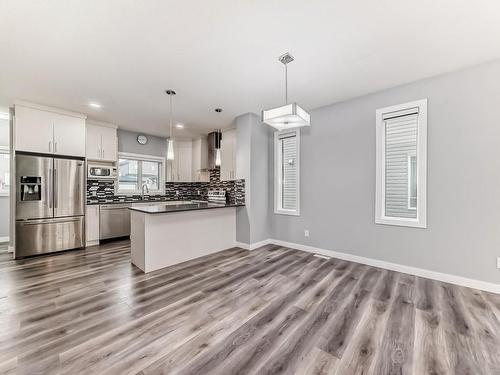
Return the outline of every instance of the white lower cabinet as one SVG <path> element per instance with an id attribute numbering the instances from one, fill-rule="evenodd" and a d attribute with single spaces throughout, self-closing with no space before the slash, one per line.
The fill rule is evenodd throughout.
<path id="1" fill-rule="evenodd" d="M 99 222 L 100 218 L 99 205 L 88 205 L 86 208 L 86 246 L 91 246 L 99 244 Z"/>

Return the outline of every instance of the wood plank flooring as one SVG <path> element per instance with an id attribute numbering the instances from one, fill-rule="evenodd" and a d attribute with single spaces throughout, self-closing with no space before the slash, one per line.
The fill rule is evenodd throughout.
<path id="1" fill-rule="evenodd" d="M 322 259 L 305 252 L 274 246 L 266 246 L 250 252 L 237 247 L 146 275 L 130 264 L 130 246 L 127 240 L 79 251 L 13 262 L 5 253 L 0 259 L 0 374 L 260 374 L 500 374 L 500 296 L 335 259 Z"/>

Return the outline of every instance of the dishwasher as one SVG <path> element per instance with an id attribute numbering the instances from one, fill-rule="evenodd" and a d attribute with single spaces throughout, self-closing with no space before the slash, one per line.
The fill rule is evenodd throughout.
<path id="1" fill-rule="evenodd" d="M 108 205 L 100 205 L 100 220 L 99 239 L 102 240 L 120 237 L 130 236 L 130 214 L 129 210 L 130 204 L 112 204 Z"/>

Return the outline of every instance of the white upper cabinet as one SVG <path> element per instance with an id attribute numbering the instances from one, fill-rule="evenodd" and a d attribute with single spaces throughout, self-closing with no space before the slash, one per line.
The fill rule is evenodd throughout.
<path id="1" fill-rule="evenodd" d="M 192 145 L 192 175 L 193 173 L 192 181 L 197 182 L 209 182 L 208 163 L 208 144 L 207 137 L 203 137 L 199 139 L 193 140 Z"/>
<path id="2" fill-rule="evenodd" d="M 103 127 L 101 135 L 101 142 L 102 156 L 101 160 L 106 161 L 117 161 L 117 129 L 109 127 Z"/>
<path id="3" fill-rule="evenodd" d="M 67 155 L 85 157 L 85 119 L 62 115 L 58 115 L 54 120 L 54 154 L 61 155 Z"/>
<path id="4" fill-rule="evenodd" d="M 117 158 L 117 131 L 116 127 L 87 122 L 86 139 L 86 155 L 88 160 L 116 162 Z"/>
<path id="5" fill-rule="evenodd" d="M 101 156 L 101 126 L 92 125 L 87 122 L 86 129 L 86 155 L 87 159 L 92 160 L 100 160 Z"/>
<path id="6" fill-rule="evenodd" d="M 52 113 L 21 106 L 15 106 L 15 149 L 19 151 L 24 151 L 53 154 L 53 120 Z"/>
<path id="7" fill-rule="evenodd" d="M 222 136 L 221 145 L 221 158 L 220 177 L 221 181 L 233 180 L 236 179 L 236 129 L 232 129 L 227 131 L 223 132 Z"/>
<path id="8" fill-rule="evenodd" d="M 69 112 L 63 113 L 57 113 L 58 110 L 47 107 L 35 105 L 32 107 L 27 105 L 15 104 L 15 150 L 50 154 L 74 156 L 85 156 L 85 117 L 77 114 L 73 116 Z"/>
<path id="9" fill-rule="evenodd" d="M 191 182 L 193 177 L 192 174 L 193 163 L 192 162 L 192 141 L 188 140 L 174 140 L 174 160 L 168 162 L 167 167 L 169 169 L 167 173 L 167 181 L 172 182 Z"/>

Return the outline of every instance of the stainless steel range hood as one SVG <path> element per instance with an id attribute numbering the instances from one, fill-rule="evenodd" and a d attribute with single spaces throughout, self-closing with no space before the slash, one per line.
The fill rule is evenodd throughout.
<path id="1" fill-rule="evenodd" d="M 220 145 L 222 137 L 222 133 L 218 132 L 212 132 L 208 134 L 208 169 L 212 169 L 216 168 L 216 162 L 215 164 L 216 156 L 216 150 L 220 148 Z"/>

